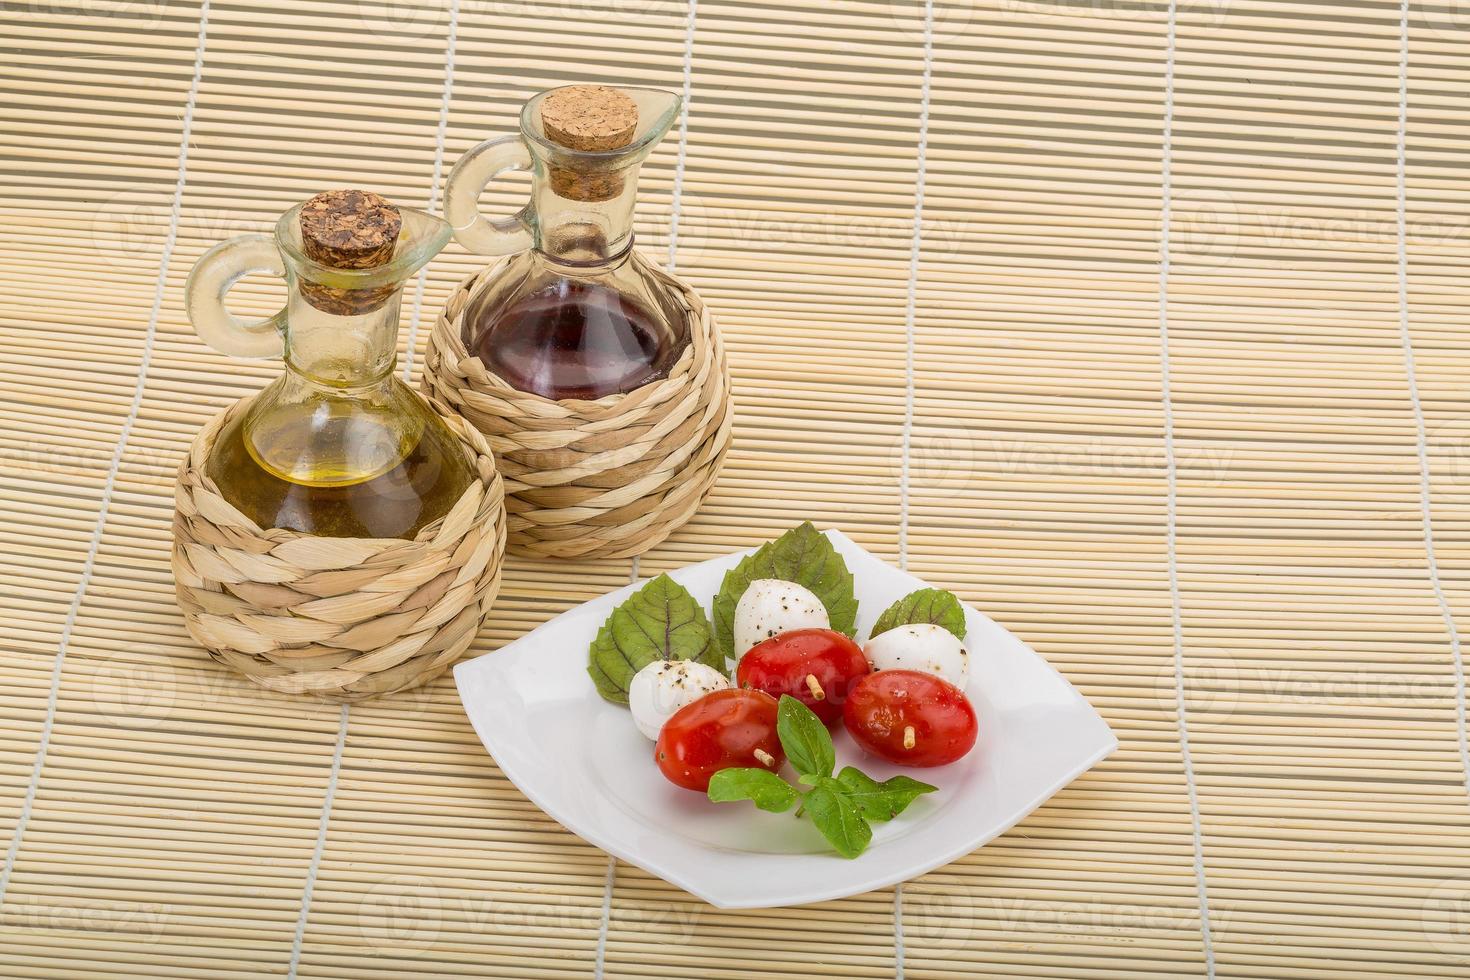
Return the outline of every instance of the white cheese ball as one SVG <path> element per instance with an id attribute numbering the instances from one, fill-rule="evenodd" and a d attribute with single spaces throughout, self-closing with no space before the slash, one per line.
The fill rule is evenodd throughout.
<path id="1" fill-rule="evenodd" d="M 759 579 L 751 582 L 737 604 L 733 629 L 734 647 L 737 659 L 758 643 L 784 632 L 804 628 L 830 628 L 830 621 L 824 605 L 814 593 L 797 583 L 774 579 Z"/>
<path id="2" fill-rule="evenodd" d="M 938 676 L 963 690 L 968 677 L 969 657 L 960 640 L 945 628 L 934 624 L 914 624 L 895 627 L 869 640 L 864 648 L 864 653 L 874 670 L 899 669 L 924 671 Z"/>
<path id="3" fill-rule="evenodd" d="M 655 661 L 640 669 L 631 682 L 629 689 L 629 706 L 638 729 L 651 740 L 656 740 L 664 724 L 678 710 L 710 693 L 730 686 L 730 680 L 719 671 L 705 664 L 686 660 Z"/>

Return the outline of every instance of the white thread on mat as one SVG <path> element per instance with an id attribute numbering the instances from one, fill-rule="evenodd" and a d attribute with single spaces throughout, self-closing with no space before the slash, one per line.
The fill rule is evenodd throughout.
<path id="1" fill-rule="evenodd" d="M 901 441 L 899 540 L 899 565 L 907 571 L 910 480 L 910 461 L 915 398 L 917 290 L 922 245 L 923 217 L 927 162 L 927 145 L 932 85 L 934 10 L 934 0 L 926 0 L 923 36 L 923 60 L 918 138 L 917 142 L 915 199 L 905 311 L 906 344 L 905 367 L 905 403 Z M 895 886 L 893 904 L 893 922 L 896 980 L 904 979 L 903 886 L 902 881 Z"/>
<path id="2" fill-rule="evenodd" d="M 1450 641 L 1455 684 L 1457 733 L 1466 789 L 1470 793 L 1470 735 L 1467 731 L 1466 681 L 1461 640 L 1456 623 L 1441 581 L 1434 539 L 1432 503 L 1432 476 L 1427 437 L 1427 424 L 1417 384 L 1417 371 L 1410 327 L 1408 291 L 1406 153 L 1409 46 L 1409 3 L 1403 0 L 1400 12 L 1399 109 L 1396 142 L 1397 239 L 1399 331 L 1416 435 L 1420 480 L 1421 519 L 1429 579 Z"/>
<path id="3" fill-rule="evenodd" d="M 444 81 L 436 137 L 436 148 L 433 161 L 431 189 L 427 208 L 432 214 L 439 205 L 441 180 L 448 118 L 453 90 L 459 7 L 459 0 L 450 1 L 446 44 Z M 426 286 L 427 268 L 418 273 L 406 345 L 403 379 L 407 384 L 410 380 L 415 360 L 418 330 Z"/>
<path id="4" fill-rule="evenodd" d="M 671 204 L 671 221 L 666 268 L 671 275 L 676 269 L 679 224 L 686 159 L 688 118 L 692 84 L 692 56 L 696 25 L 697 0 L 689 0 L 683 62 L 683 89 L 677 153 Z M 603 901 L 594 961 L 594 980 L 602 980 L 604 975 L 606 946 L 616 875 L 616 858 L 609 854 L 605 881 Z M 629 584 L 637 584 L 640 572 L 640 557 L 635 555 L 631 562 Z"/>
<path id="5" fill-rule="evenodd" d="M 171 261 L 178 235 L 194 111 L 200 86 L 206 45 L 210 0 L 202 0 L 192 75 L 184 108 L 177 160 L 176 179 L 171 202 L 169 227 L 163 245 L 153 300 L 145 332 L 140 365 L 129 409 L 119 433 L 102 491 L 98 513 L 80 576 L 64 621 L 52 670 L 44 720 L 32 771 L 0 876 L 0 902 L 2 906 L 28 823 L 32 813 L 55 722 L 63 666 L 74 626 L 91 581 L 106 526 L 112 498 L 127 445 L 141 408 Z"/>
<path id="6" fill-rule="evenodd" d="M 616 876 L 616 859 L 609 856 L 606 872 L 599 930 L 596 947 L 594 973 L 594 980 L 603 980 L 605 968 L 605 954 L 610 922 L 610 915 Z"/>
<path id="7" fill-rule="evenodd" d="M 293 980 L 296 976 L 313 893 L 320 861 L 323 853 L 340 771 L 342 753 L 350 720 L 350 705 L 342 704 L 335 750 L 320 818 L 318 836 L 309 866 L 290 957 L 288 980 Z M 437 128 L 435 155 L 433 161 L 431 186 L 427 209 L 432 214 L 438 206 L 448 116 L 452 95 L 457 37 L 459 0 L 451 0 L 446 43 L 445 77 Z M 403 377 L 405 383 L 410 382 L 415 358 L 417 336 L 426 284 L 426 268 L 418 273 L 407 341 Z"/>
<path id="8" fill-rule="evenodd" d="M 681 113 L 675 171 L 672 193 L 670 234 L 666 267 L 671 274 L 677 269 L 677 248 L 687 149 L 688 120 L 692 90 L 692 57 L 697 15 L 697 0 L 689 0 L 683 63 L 683 83 Z"/>
<path id="9" fill-rule="evenodd" d="M 609 854 L 608 859 L 600 921 L 594 964 L 594 980 L 602 980 L 604 974 L 606 945 L 610 922 L 610 915 L 616 876 L 616 858 Z M 640 573 L 640 557 L 635 555 L 631 560 L 629 584 L 633 585 L 638 582 Z"/>
<path id="10" fill-rule="evenodd" d="M 934 0 L 926 0 L 923 36 L 923 58 L 918 138 L 917 142 L 915 199 L 905 309 L 906 348 L 905 359 L 906 392 L 901 437 L 899 560 L 901 568 L 907 569 L 907 534 L 909 518 L 910 456 L 915 405 L 915 346 L 918 278 L 922 247 L 923 217 L 927 163 L 927 145 L 932 85 L 934 15 Z"/>
<path id="11" fill-rule="evenodd" d="M 1207 978 L 1214 979 L 1215 966 L 1203 850 L 1202 823 L 1197 787 L 1189 744 L 1184 669 L 1184 637 L 1182 621 L 1182 604 L 1177 551 L 1177 464 L 1175 448 L 1168 324 L 1168 289 L 1170 270 L 1170 225 L 1172 210 L 1172 136 L 1177 16 L 1177 0 L 1171 0 L 1168 7 L 1161 165 L 1161 214 L 1159 280 L 1159 310 L 1160 362 L 1167 492 L 1166 511 L 1166 550 L 1172 621 L 1177 724 L 1191 820 L 1193 854 L 1203 951 Z"/>
<path id="12" fill-rule="evenodd" d="M 312 897 L 326 841 L 334 799 L 337 789 L 349 720 L 349 705 L 343 704 L 340 710 L 339 726 L 329 776 L 324 794 L 317 836 L 309 864 L 291 950 L 288 971 L 288 980 L 296 979 Z"/>

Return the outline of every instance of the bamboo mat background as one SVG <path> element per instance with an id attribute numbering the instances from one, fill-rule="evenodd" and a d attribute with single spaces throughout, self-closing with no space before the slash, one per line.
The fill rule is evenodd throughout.
<path id="1" fill-rule="evenodd" d="M 38 0 L 3 4 L 0 330 L 0 625 L 0 973 L 7 977 L 831 977 L 1344 978 L 1470 976 L 1470 799 L 1459 617 L 1470 607 L 1470 353 L 1466 344 L 1470 14 L 1464 4 L 1258 0 L 702 0 L 404 2 L 400 0 Z M 801 909 L 722 913 L 580 842 L 507 784 L 474 738 L 446 679 L 425 692 L 344 710 L 269 697 L 221 672 L 190 643 L 174 607 L 167 554 L 173 470 L 193 431 L 279 368 L 217 356 L 194 338 L 181 309 L 183 279 L 202 250 L 329 186 L 366 185 L 404 203 L 438 207 L 442 175 L 468 146 L 511 129 L 518 104 L 537 89 L 585 79 L 661 85 L 690 93 L 689 119 L 644 169 L 640 242 L 692 280 L 722 318 L 740 399 L 735 449 L 712 499 L 695 521 L 640 565 L 512 562 L 477 655 L 627 579 L 758 543 L 785 523 L 812 518 L 969 599 L 1031 643 L 1099 706 L 1122 749 L 996 843 L 901 888 Z M 411 374 L 441 297 L 480 263 L 453 245 L 406 298 L 402 365 Z M 280 294 L 267 284 L 237 293 L 240 310 L 273 310 Z M 508 182 L 486 197 L 508 212 L 525 186 Z"/>

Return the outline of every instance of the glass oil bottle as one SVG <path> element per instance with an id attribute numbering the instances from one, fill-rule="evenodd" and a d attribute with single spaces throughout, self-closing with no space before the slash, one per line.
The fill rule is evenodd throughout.
<path id="1" fill-rule="evenodd" d="M 199 335 L 222 352 L 242 356 L 283 356 L 286 370 L 220 431 L 204 471 L 227 501 L 259 525 L 331 537 L 408 538 L 449 511 L 475 476 L 453 433 L 427 404 L 394 375 L 395 353 L 402 288 L 406 280 L 440 251 L 450 235 L 448 224 L 430 214 L 397 207 L 371 191 L 328 191 L 284 213 L 271 236 L 244 236 L 215 246 L 193 267 L 186 290 L 188 313 Z M 286 276 L 288 306 L 276 316 L 257 323 L 242 322 L 225 308 L 224 295 L 237 279 L 259 270 Z"/>
<path id="2" fill-rule="evenodd" d="M 467 349 L 512 387 L 551 399 L 596 399 L 633 390 L 665 376 L 689 343 L 688 325 L 679 297 L 633 246 L 633 217 L 639 168 L 679 115 L 680 98 L 655 89 L 576 85 L 546 91 L 528 100 L 520 116 L 520 134 L 484 142 L 460 159 L 450 176 L 446 193 L 446 213 L 461 244 L 479 254 L 514 254 L 491 279 L 483 280 L 464 308 L 463 337 Z M 493 220 L 480 215 L 477 202 L 483 188 L 496 174 L 528 168 L 534 177 L 531 201 L 515 218 Z"/>

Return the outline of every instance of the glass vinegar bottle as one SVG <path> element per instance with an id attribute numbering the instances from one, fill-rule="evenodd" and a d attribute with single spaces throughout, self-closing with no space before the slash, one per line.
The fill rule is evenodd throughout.
<path id="1" fill-rule="evenodd" d="M 666 375 L 688 345 L 689 336 L 683 303 L 659 271 L 634 248 L 632 225 L 639 167 L 679 115 L 680 98 L 670 93 L 649 89 L 578 85 L 545 91 L 527 102 L 520 116 L 520 134 L 483 142 L 459 160 L 448 180 L 445 211 L 462 245 L 481 254 L 513 254 L 494 276 L 481 281 L 465 306 L 462 329 L 466 348 L 512 387 L 551 399 L 593 399 L 630 391 Z M 487 182 L 499 173 L 519 169 L 533 172 L 531 202 L 514 218 L 493 220 L 479 214 L 477 201 Z"/>
<path id="2" fill-rule="evenodd" d="M 287 211 L 277 223 L 274 236 L 244 236 L 215 246 L 193 267 L 186 290 L 188 313 L 199 335 L 218 350 L 238 356 L 283 356 L 286 370 L 220 430 L 204 470 L 225 499 L 263 528 L 279 528 L 332 537 L 408 538 L 452 509 L 475 475 L 458 441 L 439 416 L 394 374 L 401 286 L 448 242 L 449 227 L 437 217 L 390 204 L 377 195 L 360 191 L 331 191 Z M 286 309 L 266 321 L 245 324 L 224 307 L 225 292 L 242 276 L 258 270 L 284 274 L 289 289 Z"/>

